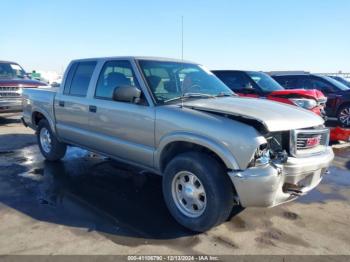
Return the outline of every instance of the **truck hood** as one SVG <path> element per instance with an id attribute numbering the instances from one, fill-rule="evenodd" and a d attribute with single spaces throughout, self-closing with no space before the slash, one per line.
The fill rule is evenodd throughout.
<path id="1" fill-rule="evenodd" d="M 36 80 L 28 79 L 0 79 L 0 88 L 1 86 L 6 87 L 20 87 L 18 86 L 27 87 L 33 87 L 44 86 L 48 85 L 44 83 Z"/>
<path id="2" fill-rule="evenodd" d="M 314 99 L 317 101 L 321 101 L 326 99 L 325 95 L 320 91 L 315 89 L 308 90 L 304 89 L 288 89 L 284 90 L 281 90 L 272 92 L 269 94 L 270 96 L 288 98 L 309 98 Z"/>
<path id="3" fill-rule="evenodd" d="M 276 102 L 272 102 L 267 100 L 250 98 L 234 97 L 222 97 L 224 98 L 202 99 L 183 102 L 184 107 L 209 112 L 225 114 L 249 120 L 255 120 L 263 124 L 266 129 L 271 132 L 298 129 L 322 125 L 324 123 L 323 119 L 312 112 L 293 106 Z"/>

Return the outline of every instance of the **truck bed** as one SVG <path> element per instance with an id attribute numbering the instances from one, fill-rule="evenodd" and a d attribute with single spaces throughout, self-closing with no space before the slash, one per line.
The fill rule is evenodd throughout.
<path id="1" fill-rule="evenodd" d="M 53 120 L 55 119 L 54 112 L 54 99 L 58 88 L 46 87 L 43 88 L 30 88 L 23 90 L 23 117 L 26 123 L 30 125 L 34 124 L 32 118 L 32 112 L 37 111 Z"/>

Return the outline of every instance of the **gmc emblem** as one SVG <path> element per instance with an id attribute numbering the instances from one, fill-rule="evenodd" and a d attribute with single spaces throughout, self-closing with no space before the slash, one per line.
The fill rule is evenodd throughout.
<path id="1" fill-rule="evenodd" d="M 306 146 L 309 147 L 314 147 L 319 145 L 320 143 L 321 137 L 319 134 L 318 136 L 310 138 L 309 137 L 306 141 Z"/>

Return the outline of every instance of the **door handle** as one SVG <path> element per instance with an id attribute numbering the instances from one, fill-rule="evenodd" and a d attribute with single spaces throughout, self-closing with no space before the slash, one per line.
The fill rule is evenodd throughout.
<path id="1" fill-rule="evenodd" d="M 89 111 L 95 113 L 97 112 L 97 107 L 92 105 L 89 106 Z"/>
<path id="2" fill-rule="evenodd" d="M 59 105 L 60 107 L 64 107 L 65 106 L 65 102 L 63 101 L 59 101 Z"/>

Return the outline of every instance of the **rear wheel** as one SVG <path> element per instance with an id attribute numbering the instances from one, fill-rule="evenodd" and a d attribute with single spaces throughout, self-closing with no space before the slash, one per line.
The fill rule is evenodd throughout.
<path id="1" fill-rule="evenodd" d="M 225 168 L 214 158 L 206 154 L 195 152 L 188 152 L 175 157 L 167 166 L 163 178 L 163 193 L 166 204 L 170 212 L 179 223 L 192 231 L 203 232 L 225 221 L 230 215 L 234 201 L 232 183 L 228 176 L 225 172 Z"/>
<path id="2" fill-rule="evenodd" d="M 45 118 L 39 122 L 37 130 L 37 139 L 40 150 L 42 154 L 47 160 L 51 161 L 55 161 L 59 160 L 64 157 L 67 148 L 65 144 L 59 142 L 52 131 L 48 122 Z"/>
<path id="3" fill-rule="evenodd" d="M 339 109 L 337 117 L 339 122 L 341 125 L 346 127 L 350 126 L 350 104 L 345 104 L 347 105 L 344 105 Z"/>

